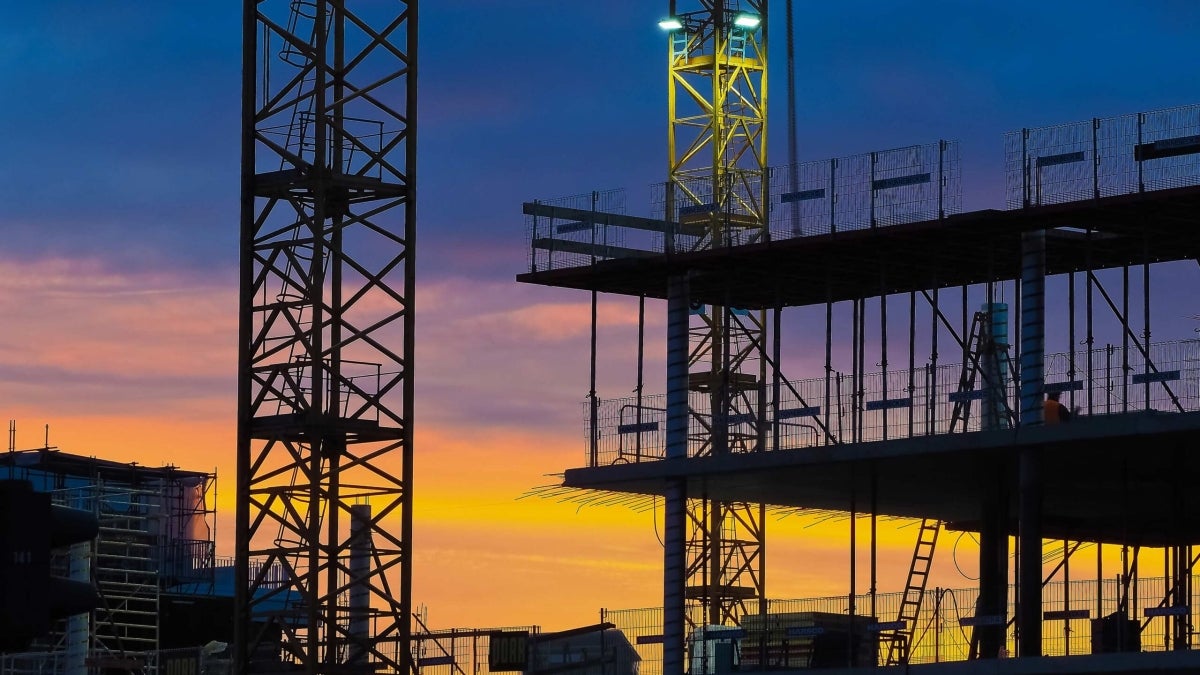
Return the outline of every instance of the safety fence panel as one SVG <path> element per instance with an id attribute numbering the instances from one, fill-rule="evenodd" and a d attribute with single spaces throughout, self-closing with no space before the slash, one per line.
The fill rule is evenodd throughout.
<path id="1" fill-rule="evenodd" d="M 588 266 L 598 261 L 615 257 L 617 251 L 626 250 L 631 246 L 646 250 L 654 250 L 661 246 L 661 242 L 655 242 L 652 237 L 644 241 L 637 241 L 638 231 L 569 217 L 561 218 L 527 214 L 525 219 L 527 239 L 530 243 L 528 270 L 537 271 Z M 625 191 L 618 189 L 587 193 L 533 202 L 537 205 L 595 213 L 625 214 Z"/>
<path id="2" fill-rule="evenodd" d="M 1011 209 L 1079 201 L 1149 191 L 1200 185 L 1200 105 L 1192 105 L 1015 131 L 1005 135 L 1006 183 L 1006 204 Z"/>
<path id="3" fill-rule="evenodd" d="M 898 619 L 902 592 L 853 595 L 853 614 L 862 620 L 845 623 L 852 611 L 850 594 L 815 598 L 768 600 L 761 615 L 748 614 L 741 618 L 742 631 L 732 633 L 736 660 L 753 671 L 759 668 L 758 655 L 763 653 L 769 659 L 763 669 L 812 665 L 814 638 L 822 633 L 820 626 L 854 626 L 860 646 L 856 653 L 874 653 L 876 665 L 884 665 L 888 657 L 887 634 Z M 1050 581 L 1043 586 L 1043 622 L 1042 653 L 1051 657 L 1090 654 L 1100 649 L 1102 620 L 1123 619 L 1136 628 L 1140 652 L 1159 652 L 1173 650 L 1171 624 L 1175 608 L 1165 601 L 1168 585 L 1164 577 L 1147 577 L 1130 586 L 1125 613 L 1120 610 L 1121 585 L 1116 578 L 1101 580 Z M 988 625 L 996 620 L 1004 625 L 1005 640 L 999 657 L 1016 655 L 1015 586 L 1009 586 L 1006 614 L 1000 617 L 976 617 L 977 589 L 930 588 L 924 591 L 916 621 L 905 628 L 911 664 L 965 661 L 978 653 L 978 643 L 973 650 L 974 624 Z M 663 642 L 661 608 L 601 610 L 602 617 L 623 632 L 642 657 L 640 675 L 661 675 Z M 693 666 L 710 650 L 698 650 L 701 620 L 690 615 L 684 649 Z M 1200 620 L 1200 608 L 1194 603 L 1179 609 L 1193 626 Z M 842 667 L 851 656 L 844 643 L 833 656 Z M 721 635 L 710 628 L 709 635 Z"/>
<path id="4" fill-rule="evenodd" d="M 771 172 L 771 236 L 775 240 L 889 226 L 938 219 L 961 212 L 961 173 L 957 141 L 941 141 L 931 144 L 917 145 L 838 158 L 774 167 Z"/>

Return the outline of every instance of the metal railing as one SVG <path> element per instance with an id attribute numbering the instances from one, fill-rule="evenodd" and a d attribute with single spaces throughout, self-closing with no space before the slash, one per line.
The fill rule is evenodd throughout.
<path id="1" fill-rule="evenodd" d="M 664 183 L 650 186 L 653 218 L 670 221 L 670 225 L 627 227 L 534 215 L 526 216 L 526 232 L 530 245 L 528 270 L 539 271 L 588 266 L 602 260 L 637 254 L 652 255 L 672 250 L 689 251 L 702 244 L 732 246 L 764 241 L 763 227 L 746 227 L 746 218 L 759 219 L 756 208 L 764 212 L 769 239 L 776 240 L 890 226 L 936 219 L 961 212 L 961 173 L 957 141 L 938 142 L 785 166 L 768 167 L 764 176 L 739 171 L 737 194 L 723 201 L 714 198 L 712 182 L 694 178 L 674 186 Z M 625 214 L 625 191 L 611 190 L 535 202 L 539 206 L 619 214 Z M 711 242 L 706 228 L 691 223 L 696 217 L 726 219 L 739 224 L 724 228 L 722 242 Z M 712 212 L 718 202 L 729 204 L 724 212 Z M 668 193 L 674 187 L 669 213 Z M 667 242 L 666 230 L 670 228 L 671 246 Z"/>
<path id="2" fill-rule="evenodd" d="M 1010 209 L 1083 200 L 1200 184 L 1200 104 L 1009 132 L 1005 138 L 1006 170 L 1006 203 Z"/>
<path id="3" fill-rule="evenodd" d="M 833 444 L 878 441 L 981 430 L 981 407 L 992 391 L 1004 393 L 996 402 L 1002 427 L 1010 426 L 1019 407 L 1019 369 L 1009 362 L 1003 387 L 993 387 L 978 373 L 972 390 L 960 391 L 962 364 L 946 364 L 865 374 L 861 382 L 834 370 L 829 377 L 784 382 L 778 403 L 769 400 L 768 386 L 740 394 L 724 418 L 731 436 L 762 438 L 761 450 L 798 449 Z M 1200 410 L 1200 339 L 1152 343 L 1145 356 L 1135 348 L 1124 352 L 1119 345 L 1045 355 L 1045 388 L 1063 391 L 1063 404 L 1079 408 L 1082 417 L 1141 411 L 1180 412 Z M 665 394 L 583 402 L 586 466 L 597 466 L 664 459 L 666 443 Z M 712 436 L 713 418 L 706 411 L 712 402 L 707 394 L 690 391 L 689 456 L 696 456 L 709 448 L 702 439 Z M 591 429 L 591 405 L 596 405 L 597 429 Z"/>
<path id="4" fill-rule="evenodd" d="M 1074 610 L 1072 619 L 1045 619 L 1041 653 L 1050 656 L 1093 654 L 1092 621 L 1118 612 L 1119 581 L 1115 578 L 1099 582 L 1095 580 L 1053 581 L 1043 587 L 1043 612 Z M 909 664 L 967 661 L 971 651 L 972 628 L 962 622 L 971 622 L 978 594 L 977 589 L 932 588 L 925 591 L 912 633 Z M 662 671 L 662 608 L 601 610 L 601 620 L 611 622 L 626 635 L 642 657 L 639 675 L 660 675 Z M 1140 578 L 1131 597 L 1143 599 L 1130 605 L 1129 618 L 1140 622 L 1140 650 L 1154 652 L 1171 650 L 1169 617 L 1150 611 L 1157 616 L 1145 617 L 1147 610 L 1158 606 L 1168 588 L 1166 578 Z M 849 595 L 816 598 L 767 600 L 766 616 L 803 624 L 805 613 L 848 616 Z M 898 614 L 903 592 L 855 595 L 856 616 L 869 618 L 864 624 L 867 635 L 876 635 L 883 629 L 876 625 L 894 621 Z M 791 649 L 794 657 L 812 646 L 798 629 L 797 636 L 768 646 L 767 654 L 779 658 Z M 1006 653 L 1015 656 L 1015 589 L 1010 587 L 1005 631 Z M 738 657 L 755 660 L 762 637 L 749 630 L 737 642 Z M 1200 621 L 1200 608 L 1194 603 L 1188 609 L 1192 625 Z M 877 664 L 883 665 L 888 649 L 881 641 Z"/>

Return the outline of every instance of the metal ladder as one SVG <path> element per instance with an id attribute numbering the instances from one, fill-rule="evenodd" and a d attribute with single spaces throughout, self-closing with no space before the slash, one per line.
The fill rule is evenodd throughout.
<path id="1" fill-rule="evenodd" d="M 903 623 L 902 627 L 879 635 L 881 640 L 889 644 L 885 665 L 896 665 L 908 663 L 910 645 L 924 595 L 941 524 L 938 520 L 924 519 L 921 523 L 897 620 Z"/>
<path id="2" fill-rule="evenodd" d="M 745 57 L 747 37 L 746 31 L 736 27 L 730 30 L 729 39 L 729 57 L 740 59 Z"/>
<path id="3" fill-rule="evenodd" d="M 881 634 L 880 638 L 888 644 L 888 648 L 885 665 L 896 665 L 908 663 L 910 645 L 926 587 L 941 524 L 940 520 L 922 519 L 897 619 L 903 626 L 894 630 Z M 966 352 L 956 398 L 951 418 L 949 431 L 953 432 L 960 421 L 965 429 L 970 414 L 971 398 L 970 393 L 974 391 L 977 374 L 982 366 L 980 358 L 989 355 L 995 358 L 995 347 L 991 343 L 989 316 L 983 312 L 975 312 L 967 338 Z"/>
<path id="4" fill-rule="evenodd" d="M 967 337 L 968 342 L 957 392 L 960 396 L 955 401 L 950 421 L 949 432 L 954 432 L 957 425 L 960 421 L 965 429 L 970 414 L 971 398 L 962 395 L 972 392 L 975 386 L 976 375 L 979 369 L 979 357 L 982 350 L 984 337 L 982 332 L 987 329 L 988 321 L 987 315 L 982 312 L 976 312 L 973 316 L 970 331 Z"/>

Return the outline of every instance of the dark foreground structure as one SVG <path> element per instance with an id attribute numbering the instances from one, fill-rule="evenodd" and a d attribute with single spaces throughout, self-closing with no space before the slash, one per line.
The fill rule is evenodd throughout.
<path id="1" fill-rule="evenodd" d="M 660 633 L 636 634 L 638 644 L 661 648 L 663 673 L 786 670 L 824 666 L 844 672 L 891 665 L 935 673 L 1106 673 L 1191 672 L 1200 667 L 1194 651 L 1193 545 L 1200 542 L 1200 501 L 1195 492 L 1200 406 L 1200 345 L 1195 340 L 1151 341 L 1152 328 L 1188 312 L 1183 284 L 1194 283 L 1200 243 L 1200 106 L 1014 132 L 1007 137 L 1008 209 L 959 213 L 957 153 L 947 142 L 763 171 L 754 193 L 766 216 L 750 214 L 734 199 L 699 200 L 668 183 L 657 219 L 626 216 L 616 194 L 525 204 L 531 238 L 530 268 L 518 281 L 636 298 L 641 312 L 635 397 L 602 401 L 596 392 L 596 339 L 593 343 L 587 466 L 566 471 L 565 487 L 661 499 L 665 507 L 664 607 Z M 747 539 L 712 535 L 698 558 L 674 531 L 693 525 L 714 533 L 731 531 L 729 504 L 745 504 L 749 513 L 778 509 L 845 513 L 851 523 L 870 517 L 869 594 L 861 597 L 854 573 L 839 621 L 772 609 L 761 577 L 745 583 L 725 567 Z M 926 585 L 939 531 L 975 532 L 979 540 L 977 597 L 957 618 L 969 645 L 963 655 L 930 657 L 927 617 L 941 597 Z M 889 605 L 876 595 L 876 520 L 884 516 L 921 520 L 907 582 Z M 644 394 L 646 301 L 666 300 L 666 395 Z M 765 524 L 759 516 L 751 542 L 757 559 L 765 554 Z M 724 326 L 699 349 L 696 323 Z M 747 220 L 761 217 L 764 226 L 748 236 Z M 692 587 L 698 559 L 705 587 Z M 720 634 L 709 623 L 738 628 Z"/>
<path id="2" fill-rule="evenodd" d="M 11 596 L 0 596 L 0 606 L 16 625 L 31 623 L 39 613 L 53 619 L 35 633 L 36 639 L 18 648 L 0 650 L 1 674 L 85 675 L 89 673 L 136 673 L 198 671 L 203 663 L 210 673 L 227 672 L 225 646 L 232 640 L 233 561 L 215 556 L 216 473 L 186 470 L 173 466 L 151 467 L 71 454 L 49 447 L 0 453 L 0 481 L 20 481 L 55 505 L 75 510 L 94 520 L 95 528 L 69 547 L 57 542 L 51 519 L 36 522 L 35 527 L 51 529 L 51 549 L 41 563 L 47 576 L 69 581 L 94 593 L 75 613 L 63 607 L 70 601 L 59 584 L 30 584 L 24 605 L 15 605 Z M 27 539 L 7 541 L 6 556 L 31 548 Z M 17 513 L 17 518 L 36 520 L 36 513 Z M 15 566 L 5 568 L 5 574 L 21 574 Z"/>

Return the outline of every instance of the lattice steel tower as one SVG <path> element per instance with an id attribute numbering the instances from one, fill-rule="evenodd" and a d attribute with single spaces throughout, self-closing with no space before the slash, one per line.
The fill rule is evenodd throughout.
<path id="1" fill-rule="evenodd" d="M 766 117 L 767 87 L 767 0 L 672 0 L 664 28 L 670 31 L 669 174 L 665 197 L 665 217 L 681 224 L 683 231 L 704 233 L 668 237 L 667 250 L 701 250 L 768 240 Z M 689 417 L 703 422 L 689 425 L 688 455 L 698 456 L 766 450 L 767 428 L 766 313 L 725 306 L 691 307 L 687 381 Z M 687 614 L 692 623 L 720 624 L 737 623 L 752 600 L 764 600 L 763 505 L 717 502 L 688 495 L 684 594 L 691 609 Z"/>
<path id="2" fill-rule="evenodd" d="M 245 0 L 243 16 L 243 87 L 240 320 L 239 355 L 236 669 L 238 673 L 280 671 L 313 673 L 406 672 L 410 670 L 414 242 L 415 220 L 416 0 Z"/>

